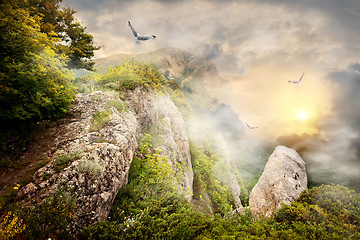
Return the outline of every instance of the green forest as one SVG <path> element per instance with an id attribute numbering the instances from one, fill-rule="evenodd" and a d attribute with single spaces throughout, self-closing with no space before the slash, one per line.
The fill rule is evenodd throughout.
<path id="1" fill-rule="evenodd" d="M 232 196 L 228 185 L 214 174 L 215 169 L 224 167 L 222 156 L 215 149 L 216 140 L 210 136 L 195 142 L 190 137 L 190 149 L 194 175 L 194 186 L 193 199 L 201 202 L 204 189 L 209 194 L 214 211 L 210 212 L 201 204 L 191 204 L 176 187 L 182 172 L 175 172 L 157 147 L 162 141 L 157 138 L 155 129 L 149 129 L 139 140 L 139 145 L 132 162 L 128 178 L 128 183 L 118 194 L 113 204 L 108 220 L 85 228 L 76 236 L 69 229 L 68 224 L 73 220 L 76 207 L 74 197 L 67 194 L 66 189 L 61 187 L 49 198 L 44 199 L 42 205 L 21 206 L 14 200 L 19 189 L 31 180 L 26 179 L 0 196 L 0 239 L 203 239 L 360 239 L 360 194 L 344 186 L 336 185 L 324 185 L 311 188 L 303 192 L 297 200 L 289 205 L 284 205 L 269 218 L 257 218 L 247 209 L 244 214 L 234 213 Z M 74 17 L 75 10 L 68 7 L 61 7 L 61 0 L 5 0 L 0 3 L 0 55 L 0 169 L 21 168 L 17 162 L 24 149 L 38 134 L 38 122 L 61 119 L 69 110 L 77 93 L 88 93 L 99 90 L 116 92 L 121 100 L 126 98 L 126 93 L 139 87 L 155 89 L 159 94 L 169 93 L 185 120 L 190 118 L 194 113 L 175 81 L 167 81 L 153 65 L 138 63 L 131 60 L 126 61 L 120 66 L 109 68 L 108 73 L 100 74 L 96 72 L 82 78 L 75 78 L 72 69 L 81 69 L 94 70 L 94 63 L 91 59 L 99 48 L 95 46 L 93 37 Z M 243 205 L 247 206 L 248 193 L 254 185 L 254 178 L 248 177 L 239 182 L 243 189 L 242 197 Z M 105 125 L 110 115 L 104 112 L 94 116 L 93 131 Z M 75 161 L 78 156 L 74 154 L 56 158 L 56 166 L 60 170 L 71 161 Z M 120 111 L 128 111 L 125 101 L 112 103 Z M 249 166 L 247 171 L 258 174 L 258 167 Z M 45 166 L 45 161 L 35 166 L 39 168 Z"/>

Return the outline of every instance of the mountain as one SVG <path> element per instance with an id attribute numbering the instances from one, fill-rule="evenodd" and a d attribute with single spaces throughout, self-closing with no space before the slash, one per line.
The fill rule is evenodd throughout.
<path id="1" fill-rule="evenodd" d="M 192 95 L 203 97 L 203 92 L 187 91 L 187 98 L 177 83 L 161 74 L 151 65 L 134 62 L 128 62 L 115 68 L 108 74 L 95 74 L 76 79 L 73 83 L 77 88 L 77 94 L 69 113 L 62 119 L 37 123 L 42 129 L 19 161 L 24 167 L 20 170 L 12 166 L 1 172 L 2 191 L 6 192 L 0 199 L 0 238 L 8 239 L 16 235 L 20 238 L 91 239 L 140 239 L 147 238 L 190 239 L 213 239 L 225 236 L 229 238 L 264 237 L 281 237 L 306 239 L 311 236 L 329 238 L 334 235 L 340 238 L 359 237 L 358 216 L 360 207 L 358 194 L 340 187 L 323 187 L 307 192 L 307 180 L 305 163 L 295 151 L 282 146 L 275 149 L 264 168 L 248 154 L 248 161 L 253 161 L 262 174 L 251 178 L 257 185 L 249 187 L 249 177 L 245 179 L 237 161 L 243 147 L 238 140 L 244 137 L 240 128 L 236 130 L 238 118 L 231 108 L 216 101 L 206 101 L 205 105 Z M 164 52 L 170 51 L 167 67 L 156 66 L 166 71 L 176 62 L 176 68 L 170 78 L 180 74 L 184 86 L 192 86 L 193 82 L 212 82 L 205 77 L 215 69 L 207 68 L 211 63 L 206 60 L 175 49 L 163 49 L 154 55 L 154 59 L 163 59 Z M 182 70 L 190 66 L 197 68 L 185 77 Z M 13 174 L 17 171 L 30 174 L 18 184 L 20 174 Z M 258 216 L 275 217 L 268 220 L 254 221 Z M 319 221 L 326 227 L 318 228 Z M 236 121 L 233 127 L 230 120 Z M 327 204 L 334 198 L 333 204 Z"/>
<path id="2" fill-rule="evenodd" d="M 126 59 L 133 60 L 143 63 L 147 63 L 152 65 L 169 80 L 176 80 L 180 87 L 184 87 L 189 82 L 195 81 L 209 84 L 223 81 L 217 71 L 215 64 L 210 60 L 204 57 L 197 55 L 175 48 L 162 48 L 152 52 L 141 54 L 123 54 L 115 55 L 100 59 L 95 60 L 95 67 L 101 73 L 107 72 L 109 66 L 120 66 Z"/>

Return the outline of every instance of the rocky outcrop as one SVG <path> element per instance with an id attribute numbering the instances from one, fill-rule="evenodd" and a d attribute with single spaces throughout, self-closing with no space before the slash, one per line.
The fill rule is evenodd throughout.
<path id="1" fill-rule="evenodd" d="M 307 178 L 305 166 L 305 162 L 301 158 L 295 150 L 282 146 L 278 146 L 271 155 L 258 182 L 252 190 L 249 199 L 249 207 L 252 213 L 265 217 L 269 217 L 272 213 L 280 208 L 282 204 L 288 204 L 296 200 L 303 190 L 307 189 Z"/>
<path id="2" fill-rule="evenodd" d="M 127 182 L 128 173 L 137 144 L 136 139 L 136 118 L 133 112 L 120 111 L 108 103 L 115 100 L 111 97 L 107 96 L 100 92 L 95 92 L 88 95 L 78 94 L 71 110 L 72 120 L 61 126 L 63 134 L 59 134 L 56 140 L 56 146 L 52 151 L 52 161 L 34 174 L 33 181 L 23 188 L 18 194 L 18 198 L 29 197 L 37 197 L 37 199 L 43 199 L 62 188 L 69 197 L 73 198 L 76 204 L 75 222 L 70 226 L 75 230 L 106 219 L 108 215 L 114 199 L 118 192 Z M 94 123 L 94 115 L 98 112 L 106 112 L 107 122 L 100 129 L 91 129 L 91 123 Z"/>
<path id="3" fill-rule="evenodd" d="M 95 92 L 88 95 L 78 94 L 71 109 L 70 118 L 66 121 L 60 120 L 60 125 L 55 130 L 50 127 L 47 131 L 59 131 L 55 140 L 55 146 L 48 155 L 51 156 L 51 161 L 35 173 L 32 182 L 22 188 L 18 194 L 17 199 L 34 198 L 41 200 L 48 197 L 59 189 L 63 189 L 69 197 L 73 199 L 76 205 L 75 219 L 71 226 L 72 230 L 76 232 L 84 227 L 106 219 L 110 211 L 113 201 L 120 189 L 127 184 L 129 168 L 138 145 L 137 140 L 140 137 L 152 127 L 157 126 L 159 135 L 155 137 L 164 140 L 158 147 L 162 150 L 161 154 L 167 156 L 171 165 L 176 168 L 178 162 L 185 167 L 180 190 L 185 190 L 186 196 L 191 200 L 193 175 L 188 140 L 184 122 L 181 115 L 166 93 L 158 93 L 153 89 L 138 89 L 127 93 L 126 103 L 114 96 L 108 96 L 101 92 Z"/>
<path id="4" fill-rule="evenodd" d="M 163 93 L 158 94 L 155 90 L 149 89 L 145 90 L 139 88 L 132 92 L 129 92 L 126 98 L 126 101 L 129 107 L 135 111 L 138 123 L 137 128 L 137 133 L 148 132 L 153 136 L 153 145 L 161 150 L 160 154 L 168 158 L 170 164 L 176 172 L 181 171 L 183 175 L 180 189 L 184 191 L 185 195 L 189 200 L 192 198 L 193 186 L 193 172 L 191 162 L 189 143 L 184 121 L 180 112 L 167 94 Z M 183 169 L 177 169 L 179 165 Z"/>

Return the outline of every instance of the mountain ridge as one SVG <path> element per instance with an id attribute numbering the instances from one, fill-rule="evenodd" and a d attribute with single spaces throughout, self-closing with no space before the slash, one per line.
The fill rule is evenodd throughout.
<path id="1" fill-rule="evenodd" d="M 210 60 L 205 57 L 190 53 L 177 48 L 161 48 L 151 52 L 138 54 L 118 54 L 95 60 L 95 65 L 99 72 L 104 73 L 108 71 L 108 67 L 120 66 L 126 59 L 130 60 L 132 59 L 141 63 L 147 63 L 152 65 L 169 80 L 176 80 L 180 87 L 184 87 L 185 83 L 191 80 L 194 80 L 211 84 L 218 83 L 223 81 L 217 71 L 215 64 Z"/>

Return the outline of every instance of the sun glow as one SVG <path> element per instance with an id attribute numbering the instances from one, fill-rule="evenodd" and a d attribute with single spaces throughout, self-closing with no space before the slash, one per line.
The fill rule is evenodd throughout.
<path id="1" fill-rule="evenodd" d="M 303 110 L 299 112 L 298 115 L 299 120 L 304 121 L 308 119 L 308 115 L 306 111 Z"/>

